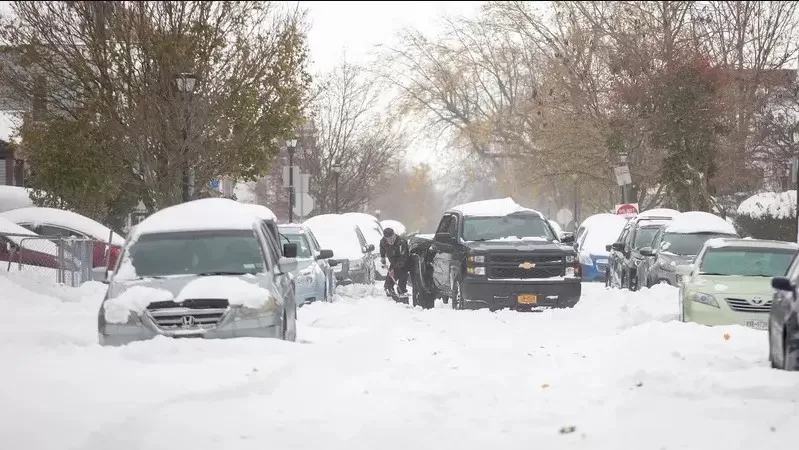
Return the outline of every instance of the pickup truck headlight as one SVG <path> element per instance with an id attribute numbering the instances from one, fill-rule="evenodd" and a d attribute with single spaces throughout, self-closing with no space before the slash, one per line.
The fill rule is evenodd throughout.
<path id="1" fill-rule="evenodd" d="M 467 273 L 471 275 L 477 275 L 484 276 L 485 274 L 485 267 L 467 267 Z"/>
<path id="2" fill-rule="evenodd" d="M 481 264 L 485 263 L 485 255 L 469 255 L 466 260 L 470 263 L 474 263 Z"/>
<path id="3" fill-rule="evenodd" d="M 574 255 L 566 255 L 566 257 L 565 258 L 567 263 L 574 263 L 576 258 Z"/>
<path id="4" fill-rule="evenodd" d="M 696 292 L 690 294 L 689 297 L 692 301 L 714 307 L 718 308 L 719 306 L 714 296 L 710 294 L 700 293 Z"/>

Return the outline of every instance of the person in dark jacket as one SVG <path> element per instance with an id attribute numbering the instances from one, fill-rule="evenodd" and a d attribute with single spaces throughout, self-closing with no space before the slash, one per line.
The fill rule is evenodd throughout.
<path id="1" fill-rule="evenodd" d="M 387 294 L 391 296 L 394 292 L 395 280 L 397 284 L 397 293 L 402 296 L 406 295 L 407 291 L 407 281 L 409 274 L 408 260 L 409 250 L 408 244 L 406 240 L 400 236 L 396 235 L 392 228 L 385 228 L 384 235 L 380 242 L 380 246 L 381 264 L 385 267 L 387 258 L 390 264 L 389 271 L 384 284 Z"/>

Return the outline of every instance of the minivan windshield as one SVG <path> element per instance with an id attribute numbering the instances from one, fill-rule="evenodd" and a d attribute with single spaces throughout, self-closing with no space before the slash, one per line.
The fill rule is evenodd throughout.
<path id="1" fill-rule="evenodd" d="M 253 231 L 237 230 L 216 230 L 197 232 L 177 232 L 146 234 L 142 235 L 127 250 L 128 255 L 137 277 L 153 277 L 160 276 L 202 274 L 254 274 L 263 271 L 265 266 L 259 243 Z"/>
<path id="2" fill-rule="evenodd" d="M 466 217 L 463 226 L 463 239 L 467 241 L 483 241 L 509 239 L 540 239 L 550 241 L 556 239 L 548 223 L 538 216 L 527 214 L 514 214 L 501 217 Z"/>
<path id="3" fill-rule="evenodd" d="M 722 248 L 711 248 L 707 249 L 701 262 L 699 270 L 700 274 L 707 275 L 734 276 L 748 276 L 771 277 L 784 276 L 795 255 L 795 250 L 789 249 L 745 248 L 724 247 Z"/>

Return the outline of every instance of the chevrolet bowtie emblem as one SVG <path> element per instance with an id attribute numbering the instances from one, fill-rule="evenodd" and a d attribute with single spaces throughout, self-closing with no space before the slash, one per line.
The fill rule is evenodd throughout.
<path id="1" fill-rule="evenodd" d="M 535 267 L 535 264 L 530 262 L 526 262 L 519 264 L 518 268 L 522 268 L 524 269 L 529 270 Z"/>

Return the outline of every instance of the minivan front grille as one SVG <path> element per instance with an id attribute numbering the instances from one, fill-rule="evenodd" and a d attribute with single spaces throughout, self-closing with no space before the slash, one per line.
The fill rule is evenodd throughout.
<path id="1" fill-rule="evenodd" d="M 229 308 L 229 302 L 225 299 L 188 299 L 180 303 L 170 301 L 152 302 L 147 308 L 148 313 L 158 327 L 166 330 L 179 329 L 208 329 L 217 325 Z"/>

